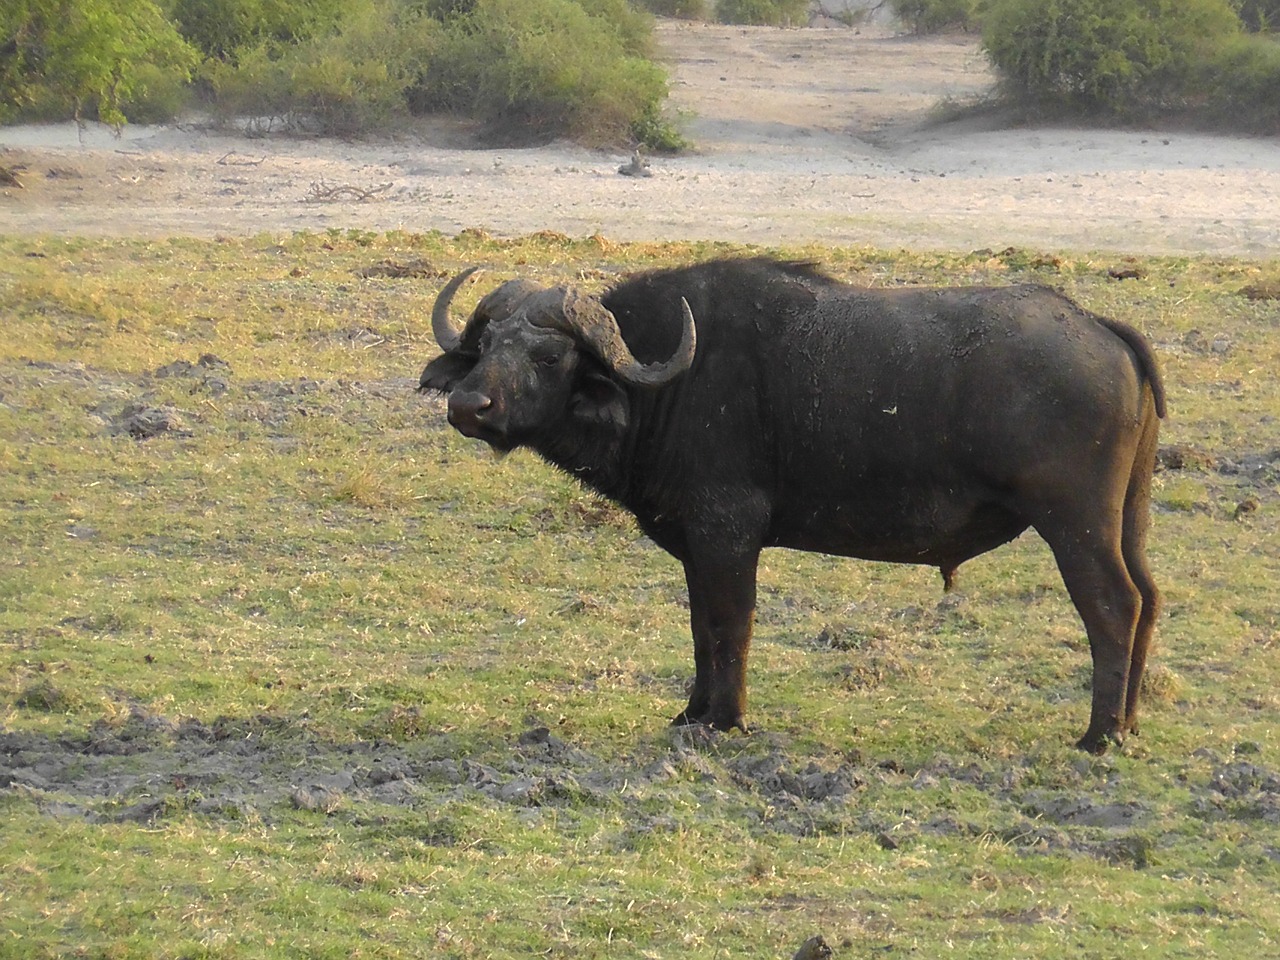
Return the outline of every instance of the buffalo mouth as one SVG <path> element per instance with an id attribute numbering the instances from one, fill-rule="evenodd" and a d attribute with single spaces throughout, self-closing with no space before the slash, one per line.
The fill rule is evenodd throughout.
<path id="1" fill-rule="evenodd" d="M 448 413 L 448 421 L 454 429 L 467 438 L 482 441 L 499 453 L 508 453 L 518 445 L 509 438 L 504 429 L 484 422 L 472 416 L 457 413 L 451 408 Z"/>
<path id="2" fill-rule="evenodd" d="M 503 452 L 507 452 L 514 448 L 515 444 L 511 442 L 503 431 L 473 420 L 465 420 L 456 421 L 451 414 L 448 421 L 459 433 L 468 438 L 482 441 L 494 448 Z"/>

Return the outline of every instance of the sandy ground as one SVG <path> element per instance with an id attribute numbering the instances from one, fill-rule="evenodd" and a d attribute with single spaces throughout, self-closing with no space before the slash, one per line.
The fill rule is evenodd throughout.
<path id="1" fill-rule="evenodd" d="M 384 142 L 347 143 L 285 136 L 245 137 L 193 125 L 127 128 L 119 139 L 97 126 L 78 131 L 73 125 L 0 128 L 0 165 L 19 167 L 24 187 L 0 192 L 0 231 L 11 234 L 210 235 L 349 228 L 457 231 L 472 226 L 505 236 L 550 229 L 578 237 L 598 232 L 615 239 L 719 239 L 765 244 L 861 244 L 966 250 L 1014 245 L 1044 249 L 1280 256 L 1280 140 L 1207 136 L 1176 132 L 1096 131 L 1058 128 L 999 129 L 977 121 L 939 122 L 938 102 L 965 100 L 987 91 L 993 78 L 973 39 L 897 37 L 883 28 L 782 30 L 662 22 L 658 38 L 673 70 L 672 103 L 687 115 L 687 132 L 698 148 L 685 156 L 653 158 L 648 179 L 621 176 L 624 153 L 593 151 L 565 143 L 526 149 L 474 150 L 461 126 L 437 122 Z"/>

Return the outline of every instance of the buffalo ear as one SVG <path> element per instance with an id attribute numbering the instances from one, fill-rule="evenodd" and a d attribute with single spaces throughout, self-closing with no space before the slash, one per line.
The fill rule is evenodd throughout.
<path id="1" fill-rule="evenodd" d="M 579 420 L 604 425 L 612 425 L 619 429 L 625 429 L 629 419 L 629 407 L 626 393 L 620 384 L 604 374 L 592 372 L 584 375 L 576 386 L 570 400 L 570 408 L 574 417 Z"/>
<path id="2" fill-rule="evenodd" d="M 432 390 L 448 394 L 457 383 L 467 376 L 478 362 L 477 358 L 456 353 L 445 353 L 428 363 L 421 375 L 417 392 Z"/>

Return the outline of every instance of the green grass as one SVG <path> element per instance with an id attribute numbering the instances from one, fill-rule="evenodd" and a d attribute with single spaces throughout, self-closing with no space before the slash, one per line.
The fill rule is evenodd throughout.
<path id="1" fill-rule="evenodd" d="M 1032 535 L 963 567 L 958 593 L 943 599 L 936 572 L 776 551 L 764 555 L 751 681 L 753 736 L 674 733 L 665 724 L 681 707 L 693 666 L 679 565 L 641 537 L 630 520 L 525 453 L 498 461 L 445 426 L 441 400 L 413 394 L 418 370 L 435 352 L 428 316 L 436 279 L 362 279 L 359 271 L 386 259 L 444 276 L 475 261 L 493 268 L 486 282 L 517 275 L 600 288 L 622 272 L 744 249 L 712 244 L 626 245 L 543 234 L 519 240 L 337 232 L 219 242 L 0 239 L 0 525 L 0 957 L 785 957 L 819 931 L 841 955 L 1057 958 L 1270 956 L 1280 950 L 1280 741 L 1280 303 L 1239 294 L 1280 279 L 1280 262 L 1142 258 L 1140 280 L 1109 280 L 1114 258 L 983 251 L 962 255 L 805 247 L 838 275 L 873 284 L 1044 281 L 1149 333 L 1163 361 L 1171 412 L 1161 440 L 1198 455 L 1156 476 L 1151 560 L 1166 597 L 1142 735 L 1108 758 L 1086 757 L 1069 746 L 1088 722 L 1088 649 L 1046 547 Z M 165 408 L 178 428 L 141 440 L 117 429 L 127 408 Z M 176 360 L 196 365 L 184 375 L 155 375 Z"/>

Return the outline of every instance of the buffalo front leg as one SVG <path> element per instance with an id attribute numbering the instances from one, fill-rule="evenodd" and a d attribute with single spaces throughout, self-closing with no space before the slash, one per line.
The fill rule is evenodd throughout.
<path id="1" fill-rule="evenodd" d="M 672 721 L 676 725 L 703 724 L 722 730 L 736 728 L 746 732 L 746 669 L 754 616 L 758 549 L 736 555 L 715 555 L 708 550 L 684 562 L 689 593 L 691 626 L 693 635 L 696 675 L 688 706 Z"/>

